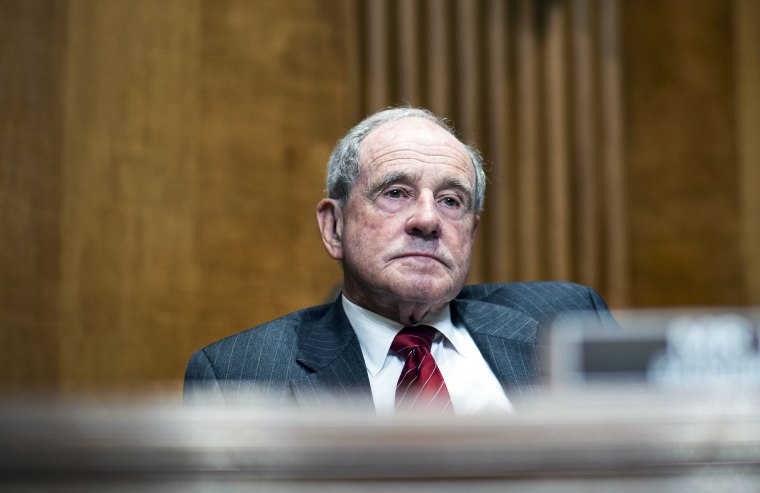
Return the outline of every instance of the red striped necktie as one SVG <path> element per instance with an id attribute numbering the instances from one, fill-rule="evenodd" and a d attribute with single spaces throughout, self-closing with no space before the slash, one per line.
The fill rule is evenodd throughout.
<path id="1" fill-rule="evenodd" d="M 439 412 L 453 412 L 450 396 L 442 375 L 431 353 L 431 345 L 437 330 L 433 327 L 422 325 L 402 329 L 395 337 L 391 345 L 391 350 L 400 355 L 406 361 L 398 381 L 396 392 L 396 410 L 402 410 L 423 411 L 432 410 Z"/>

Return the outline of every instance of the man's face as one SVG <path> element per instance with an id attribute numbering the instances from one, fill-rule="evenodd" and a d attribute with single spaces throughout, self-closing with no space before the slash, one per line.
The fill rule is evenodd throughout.
<path id="1" fill-rule="evenodd" d="M 473 209 L 476 177 L 470 158 L 463 145 L 446 131 L 429 121 L 418 118 L 408 118 L 386 124 L 372 131 L 362 142 L 359 153 L 360 175 L 342 211 L 342 257 L 344 273 L 344 291 L 350 299 L 371 309 L 375 303 L 409 302 L 427 304 L 435 309 L 453 299 L 462 288 L 469 270 L 472 247 L 479 220 Z"/>

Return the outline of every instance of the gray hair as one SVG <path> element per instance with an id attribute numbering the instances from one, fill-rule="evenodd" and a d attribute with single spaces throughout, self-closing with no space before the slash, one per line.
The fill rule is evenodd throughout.
<path id="1" fill-rule="evenodd" d="M 350 130 L 336 145 L 328 161 L 326 188 L 328 197 L 337 200 L 342 204 L 346 202 L 354 185 L 360 174 L 359 161 L 358 157 L 360 144 L 369 133 L 384 124 L 407 118 L 421 118 L 432 122 L 439 126 L 458 139 L 451 126 L 428 110 L 419 108 L 403 107 L 385 109 L 366 118 Z M 480 213 L 484 207 L 486 180 L 482 158 L 476 149 L 462 142 L 471 160 L 476 174 L 476 187 L 473 208 L 476 213 Z"/>

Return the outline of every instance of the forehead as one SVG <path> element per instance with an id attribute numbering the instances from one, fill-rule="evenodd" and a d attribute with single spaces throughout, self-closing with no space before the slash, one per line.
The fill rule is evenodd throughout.
<path id="1" fill-rule="evenodd" d="M 463 144 L 447 131 L 431 121 L 422 118 L 410 117 L 384 124 L 370 132 L 362 142 L 359 151 L 359 161 L 362 173 L 367 172 L 371 174 L 382 172 L 386 169 L 401 166 L 433 166 L 449 172 L 464 173 L 474 183 L 475 173 L 471 159 Z"/>

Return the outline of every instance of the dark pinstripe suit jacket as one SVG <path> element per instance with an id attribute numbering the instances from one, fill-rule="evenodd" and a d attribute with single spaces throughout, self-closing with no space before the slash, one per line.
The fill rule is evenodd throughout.
<path id="1" fill-rule="evenodd" d="M 366 368 L 358 340 L 338 300 L 334 303 L 305 309 L 218 341 L 194 353 L 189 362 L 185 376 L 185 391 L 186 401 L 203 389 L 205 398 L 226 401 L 237 398 L 247 391 L 253 391 L 277 403 L 296 402 L 302 405 L 333 403 L 344 397 L 361 406 L 372 406 L 372 399 Z M 557 316 L 570 316 L 577 311 L 593 312 L 601 324 L 614 324 L 605 303 L 594 290 L 576 284 L 560 282 L 532 282 L 467 286 L 451 304 L 452 319 L 466 327 L 496 376 L 510 395 L 522 393 L 541 381 L 538 353 L 540 329 Z"/>

